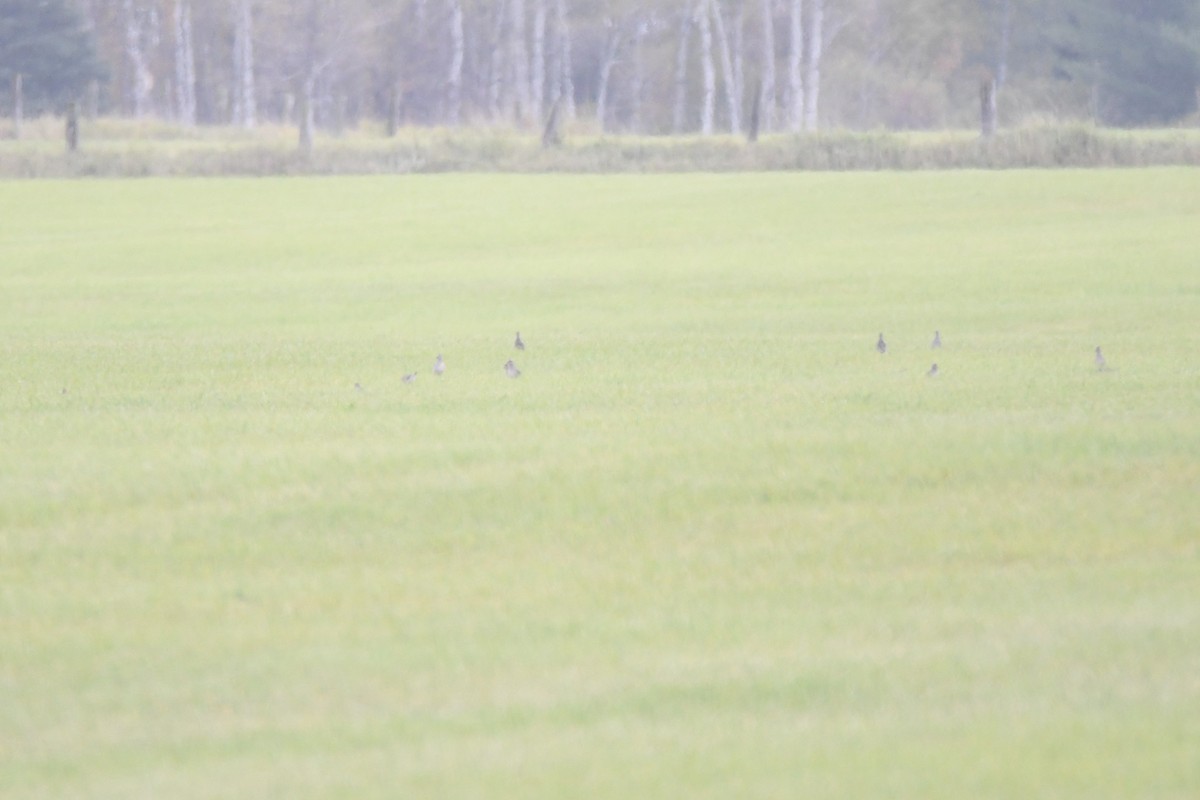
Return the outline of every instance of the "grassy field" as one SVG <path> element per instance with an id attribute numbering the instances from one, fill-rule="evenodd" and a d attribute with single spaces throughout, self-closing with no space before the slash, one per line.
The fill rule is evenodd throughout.
<path id="1" fill-rule="evenodd" d="M 1200 781 L 1200 170 L 641 176 L 513 176 L 0 183 L 0 797 L 16 798 L 399 797 L 626 798 L 1197 798 Z M 1094 346 L 1103 345 L 1111 370 L 1095 371 Z M 512 356 L 525 375 L 509 381 L 501 366 Z M 444 377 L 429 374 L 437 352 L 448 361 Z"/>

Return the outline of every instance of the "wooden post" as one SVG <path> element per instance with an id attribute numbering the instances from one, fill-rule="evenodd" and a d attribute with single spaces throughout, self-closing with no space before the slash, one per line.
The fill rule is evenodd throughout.
<path id="1" fill-rule="evenodd" d="M 561 143 L 561 136 L 559 130 L 559 116 L 563 95 L 560 93 L 551 107 L 549 114 L 542 133 L 541 143 L 543 148 L 549 148 L 557 145 Z"/>
<path id="2" fill-rule="evenodd" d="M 23 75 L 18 72 L 13 76 L 13 138 L 19 140 L 22 136 L 23 106 Z"/>
<path id="3" fill-rule="evenodd" d="M 72 101 L 68 106 L 66 122 L 66 140 L 68 152 L 76 152 L 78 145 L 78 102 Z"/>
<path id="4" fill-rule="evenodd" d="M 981 84 L 980 90 L 981 110 L 981 133 L 984 139 L 990 138 L 995 134 L 997 113 L 996 98 L 996 83 L 994 77 L 988 77 Z"/>
<path id="5" fill-rule="evenodd" d="M 762 89 L 761 80 L 753 95 L 747 135 L 747 141 L 752 144 L 756 142 L 759 136 Z"/>
<path id="6" fill-rule="evenodd" d="M 402 97 L 403 90 L 399 77 L 393 83 L 390 94 L 389 101 L 388 116 L 386 128 L 386 134 L 389 139 L 395 137 L 399 130 L 400 124 Z"/>

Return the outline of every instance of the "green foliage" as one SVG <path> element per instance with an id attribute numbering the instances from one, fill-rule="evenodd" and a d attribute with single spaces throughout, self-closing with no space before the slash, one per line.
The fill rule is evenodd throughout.
<path id="1" fill-rule="evenodd" d="M 355 797 L 624 798 L 1182 798 L 1200 795 L 1199 593 L 1200 435 L 1195 221 L 1200 212 L 1195 170 L 694 176 L 416 176 L 404 178 L 0 183 L 5 291 L 0 294 L 0 794 L 8 800 L 43 798 Z M 1100 343 L 1113 370 L 1097 374 L 1091 352 Z M 428 372 L 437 351 L 450 363 L 441 380 Z M 509 381 L 501 365 L 513 356 L 524 376 Z M 872 346 L 881 329 L 892 346 L 882 359 Z M 946 347 L 929 352 L 935 327 Z"/>
<path id="2" fill-rule="evenodd" d="M 462 172 L 661 172 L 804 170 L 847 170 L 1200 165 L 1200 133 L 1184 130 L 1122 132 L 1080 125 L 1003 130 L 990 141 L 982 141 L 976 132 L 910 133 L 839 133 L 762 136 L 753 146 L 740 137 L 660 137 L 568 135 L 562 147 L 543 148 L 539 137 L 487 130 L 407 129 L 390 139 L 368 130 L 352 136 L 321 138 L 311 155 L 296 151 L 293 129 L 269 126 L 254 132 L 208 128 L 190 133 L 168 124 L 107 119 L 84 124 L 85 150 L 67 159 L 60 150 L 61 125 L 45 120 L 33 125 L 22 143 L 0 143 L 0 176 L 12 177 L 242 175 L 343 174 Z"/>
<path id="3" fill-rule="evenodd" d="M 1119 0 L 1100 2 L 1078 0 L 1066 4 L 1049 32 L 1059 58 L 1058 68 L 1063 76 L 1093 87 L 1093 114 L 1102 122 L 1119 125 L 1156 124 L 1175 120 L 1195 111 L 1200 80 L 1200 39 L 1200 6 L 1190 0 L 1161 0 L 1132 4 Z"/>
<path id="4" fill-rule="evenodd" d="M 0 97 L 12 102 L 13 77 L 18 73 L 23 76 L 23 92 L 27 111 L 60 110 L 64 103 L 81 95 L 89 81 L 104 78 L 104 70 L 97 58 L 93 38 L 76 8 L 65 0 L 0 0 Z"/>

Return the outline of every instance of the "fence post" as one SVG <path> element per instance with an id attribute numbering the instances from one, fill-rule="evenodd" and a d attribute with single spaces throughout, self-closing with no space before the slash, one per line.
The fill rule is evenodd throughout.
<path id="1" fill-rule="evenodd" d="M 997 113 L 996 98 L 996 83 L 994 77 L 988 77 L 981 83 L 980 90 L 981 112 L 981 134 L 984 139 L 990 138 L 995 134 Z"/>
<path id="2" fill-rule="evenodd" d="M 76 152 L 78 145 L 78 102 L 72 101 L 68 107 L 66 121 L 66 141 L 68 152 Z"/>

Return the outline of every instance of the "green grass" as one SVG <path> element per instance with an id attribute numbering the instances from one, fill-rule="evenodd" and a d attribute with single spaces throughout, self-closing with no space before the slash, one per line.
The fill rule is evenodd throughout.
<path id="1" fill-rule="evenodd" d="M 0 795 L 6 798 L 395 797 L 583 797 L 1196 798 L 1200 784 L 1200 171 L 1137 171 L 593 177 L 456 175 L 398 178 L 0 183 Z M 1104 345 L 1112 371 L 1093 370 L 1095 345 Z M 441 380 L 428 373 L 438 351 L 450 366 Z M 502 371 L 512 356 L 525 373 L 513 382 Z M 892 346 L 883 358 L 872 347 L 881 330 Z M 518 328 L 530 348 L 511 351 Z M 927 349 L 936 327 L 946 348 Z"/>

